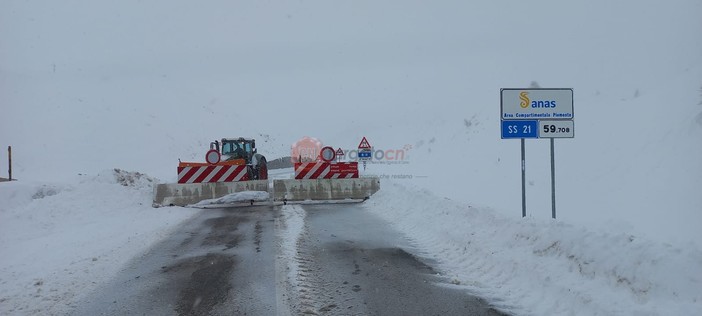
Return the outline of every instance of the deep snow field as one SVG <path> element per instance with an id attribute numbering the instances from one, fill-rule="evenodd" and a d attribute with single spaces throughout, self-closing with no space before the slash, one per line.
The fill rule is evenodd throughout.
<path id="1" fill-rule="evenodd" d="M 4 254 L 0 266 L 0 315 L 65 314 L 78 299 L 112 277 L 133 257 L 141 254 L 157 241 L 168 237 L 169 229 L 188 219 L 194 214 L 193 209 L 175 208 L 152 209 L 151 205 L 153 180 L 147 176 L 121 171 L 107 170 L 97 176 L 80 176 L 70 183 L 30 183 L 20 182 L 4 183 L 0 193 L 0 253 Z"/>
<path id="2" fill-rule="evenodd" d="M 520 314 L 652 314 L 702 314 L 700 303 L 702 260 L 702 53 L 702 1 L 582 1 L 559 3 L 544 1 L 463 2 L 365 1 L 348 2 L 306 1 L 284 4 L 129 0 L 117 2 L 77 0 L 69 4 L 50 1 L 11 1 L 0 3 L 0 148 L 13 147 L 13 176 L 21 181 L 0 184 L 0 314 L 62 313 L 80 296 L 119 270 L 120 265 L 143 251 L 193 214 L 194 209 L 150 207 L 152 181 L 174 182 L 178 159 L 202 161 L 210 140 L 240 136 L 256 138 L 259 151 L 271 159 L 289 155 L 291 144 L 306 135 L 330 145 L 352 150 L 365 135 L 377 151 L 405 150 L 404 160 L 374 160 L 362 174 L 383 176 L 382 190 L 364 205 L 416 241 L 417 251 L 437 261 L 454 282 Z M 527 140 L 527 219 L 521 218 L 519 141 L 499 139 L 499 88 L 527 87 L 534 82 L 542 87 L 574 88 L 575 138 L 556 140 L 557 220 L 551 220 L 549 141 Z M 121 185 L 112 168 L 131 171 L 120 173 L 137 179 L 127 186 Z M 1 154 L 0 176 L 6 177 L 7 157 Z"/>

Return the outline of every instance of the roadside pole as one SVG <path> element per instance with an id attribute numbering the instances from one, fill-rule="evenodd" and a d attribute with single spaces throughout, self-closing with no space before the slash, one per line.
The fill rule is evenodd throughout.
<path id="1" fill-rule="evenodd" d="M 8 146 L 8 167 L 9 181 L 12 181 L 12 161 L 11 146 Z"/>

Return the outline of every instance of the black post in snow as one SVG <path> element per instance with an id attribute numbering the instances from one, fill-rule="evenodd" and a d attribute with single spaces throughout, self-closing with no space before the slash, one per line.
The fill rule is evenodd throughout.
<path id="1" fill-rule="evenodd" d="M 12 181 L 12 161 L 11 146 L 8 146 L 8 167 L 9 181 Z"/>

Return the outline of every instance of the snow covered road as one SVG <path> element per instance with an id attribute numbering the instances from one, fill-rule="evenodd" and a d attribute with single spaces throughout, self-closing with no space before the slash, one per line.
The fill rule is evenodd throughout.
<path id="1" fill-rule="evenodd" d="M 294 310 L 296 314 L 363 315 L 501 315 L 481 299 L 471 296 L 463 289 L 452 288 L 449 284 L 450 280 L 443 277 L 428 263 L 412 254 L 416 251 L 407 238 L 393 229 L 388 222 L 368 212 L 357 204 L 340 204 L 336 205 L 304 205 L 306 213 L 305 226 L 298 243 L 299 255 L 297 262 L 299 271 L 296 283 L 299 289 Z"/>
<path id="2" fill-rule="evenodd" d="M 412 248 L 405 238 L 396 232 L 383 220 L 367 212 L 357 204 L 326 205 L 264 206 L 204 210 L 194 218 L 181 226 L 168 238 L 157 244 L 145 253 L 132 259 L 116 277 L 85 298 L 71 314 L 78 315 L 174 314 L 185 315 L 298 315 L 303 314 L 336 315 L 406 314 L 411 313 L 451 315 L 500 315 L 484 302 L 448 285 L 448 281 L 426 264 L 410 253 Z M 292 216 L 298 216 L 303 226 L 288 225 Z M 293 243 L 285 243 L 284 238 L 298 239 Z"/>
<path id="3" fill-rule="evenodd" d="M 279 213 L 279 208 L 268 206 L 203 210 L 194 218 L 180 227 L 173 235 L 154 246 L 147 252 L 133 259 L 118 276 L 84 299 L 72 314 L 79 315 L 132 315 L 139 314 L 162 315 L 274 315 L 279 314 L 276 310 L 275 246 L 273 230 L 274 216 Z"/>

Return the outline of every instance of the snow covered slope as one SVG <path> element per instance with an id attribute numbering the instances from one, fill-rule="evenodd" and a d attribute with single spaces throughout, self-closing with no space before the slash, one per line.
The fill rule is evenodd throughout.
<path id="1" fill-rule="evenodd" d="M 70 183 L 56 184 L 19 182 L 3 183 L 0 193 L 0 251 L 3 255 L 0 265 L 0 315 L 66 314 L 71 308 L 72 304 L 117 273 L 131 258 L 144 252 L 155 242 L 167 236 L 170 230 L 194 214 L 195 210 L 176 207 L 153 209 L 151 205 L 153 179 L 143 174 L 118 170 L 107 170 L 96 176 L 80 177 Z"/>
<path id="2" fill-rule="evenodd" d="M 575 89 L 575 138 L 555 140 L 557 218 L 563 222 L 584 224 L 588 227 L 644 236 L 671 243 L 694 242 L 702 246 L 702 234 L 698 227 L 702 220 L 702 196 L 698 193 L 702 185 L 702 125 L 694 117 L 702 111 L 700 91 L 693 83 L 701 81 L 702 67 L 695 67 L 690 71 L 668 78 L 671 86 L 657 87 L 615 101 L 592 90 Z M 520 145 L 518 140 L 500 140 L 499 113 L 489 105 L 477 107 L 476 112 L 412 120 L 412 128 L 393 133 L 391 128 L 375 128 L 366 133 L 372 144 L 382 150 L 410 147 L 402 164 L 372 164 L 366 172 L 381 175 L 414 175 L 406 183 L 420 186 L 457 201 L 485 206 L 512 217 L 521 217 Z M 549 140 L 526 140 L 527 216 L 542 219 L 551 218 L 550 153 Z M 353 139 L 346 137 L 346 142 L 351 143 Z M 612 116 L 600 115 L 611 112 Z"/>
<path id="3" fill-rule="evenodd" d="M 501 309 L 517 315 L 696 315 L 702 311 L 702 251 L 695 247 L 670 245 L 618 232 L 595 232 L 579 227 L 547 220 L 533 218 L 526 220 L 496 216 L 493 210 L 443 199 L 430 192 L 391 182 L 386 184 L 381 191 L 364 205 L 367 209 L 393 223 L 396 228 L 413 238 L 421 255 L 439 263 L 439 271 L 453 283 L 486 298 Z"/>

